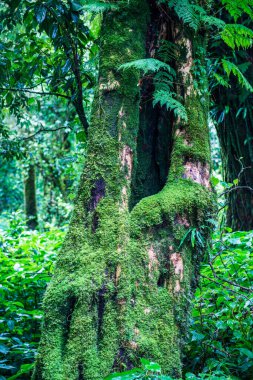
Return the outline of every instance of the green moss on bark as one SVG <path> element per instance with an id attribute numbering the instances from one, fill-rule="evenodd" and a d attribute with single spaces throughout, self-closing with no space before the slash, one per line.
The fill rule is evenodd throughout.
<path id="1" fill-rule="evenodd" d="M 108 12 L 104 17 L 102 26 L 99 82 L 95 97 L 88 142 L 86 163 L 76 201 L 75 208 L 66 239 L 56 264 L 54 277 L 47 290 L 44 300 L 45 316 L 41 342 L 33 379 L 40 380 L 89 380 L 103 379 L 112 370 L 123 339 L 119 332 L 120 306 L 118 300 L 116 275 L 117 269 L 125 259 L 125 248 L 128 232 L 128 208 L 123 206 L 122 193 L 126 189 L 126 198 L 129 191 L 129 174 L 130 169 L 121 156 L 125 146 L 133 155 L 138 127 L 139 113 L 139 102 L 138 73 L 134 71 L 123 73 L 118 71 L 119 65 L 128 61 L 144 57 L 146 28 L 148 17 L 148 7 L 144 0 L 132 0 L 120 6 L 121 10 Z"/>
<path id="2" fill-rule="evenodd" d="M 190 121 L 184 130 L 187 136 L 175 135 L 170 171 L 166 185 L 159 193 L 143 199 L 136 205 L 130 215 L 128 208 L 133 161 L 136 154 L 136 142 L 139 120 L 139 100 L 138 75 L 135 71 L 119 72 L 116 68 L 122 63 L 145 56 L 145 39 L 148 11 L 146 2 L 142 0 L 131 0 L 119 11 L 108 12 L 103 22 L 101 40 L 101 55 L 99 81 L 94 102 L 89 134 L 87 158 L 69 231 L 57 261 L 54 277 L 47 290 L 44 301 L 45 318 L 41 343 L 33 380 L 101 380 L 113 370 L 123 370 L 139 364 L 139 358 L 144 356 L 161 364 L 165 373 L 179 378 L 181 374 L 181 359 L 182 345 L 189 312 L 189 301 L 198 258 L 194 248 L 185 245 L 179 252 L 179 243 L 189 226 L 199 226 L 211 208 L 210 189 L 184 176 L 185 160 L 209 164 L 209 150 L 206 111 L 201 104 L 201 98 L 193 92 L 186 102 Z"/>

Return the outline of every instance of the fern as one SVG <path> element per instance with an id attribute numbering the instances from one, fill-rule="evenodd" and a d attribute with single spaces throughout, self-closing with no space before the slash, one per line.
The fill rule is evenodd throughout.
<path id="1" fill-rule="evenodd" d="M 253 19 L 253 0 L 221 0 L 222 4 L 225 5 L 226 10 L 227 10 L 234 19 L 235 21 L 245 13 L 246 14 L 252 19 Z"/>
<path id="2" fill-rule="evenodd" d="M 172 89 L 173 87 L 173 81 L 175 77 L 174 75 L 165 71 L 161 71 L 157 73 L 154 78 L 154 84 L 156 89 Z"/>
<path id="3" fill-rule="evenodd" d="M 183 22 L 196 31 L 198 30 L 199 26 L 199 18 L 196 12 L 196 10 L 192 4 L 190 4 L 188 0 L 170 0 L 168 3 L 169 7 L 173 8 L 175 11 L 177 15 Z"/>
<path id="4" fill-rule="evenodd" d="M 253 88 L 237 66 L 231 62 L 224 59 L 222 59 L 222 64 L 223 68 L 226 73 L 229 78 L 231 74 L 231 73 L 236 76 L 240 84 L 244 87 L 251 92 L 253 92 Z"/>
<path id="5" fill-rule="evenodd" d="M 187 122 L 188 118 L 187 119 L 187 114 L 184 106 L 176 99 L 176 95 L 173 91 L 173 83 L 174 77 L 172 74 L 165 71 L 159 71 L 154 78 L 154 82 L 155 90 L 153 96 L 153 106 L 159 103 L 161 106 L 165 106 L 169 110 L 173 111 L 176 116 Z"/>
<path id="6" fill-rule="evenodd" d="M 244 74 L 249 68 L 252 64 L 251 62 L 244 62 L 240 64 L 239 63 L 238 67 L 240 71 Z"/>
<path id="7" fill-rule="evenodd" d="M 162 106 L 166 106 L 166 108 L 172 110 L 176 116 L 181 118 L 183 120 L 187 121 L 187 115 L 186 111 L 184 107 L 179 101 L 175 99 L 176 94 L 173 91 L 173 81 L 176 76 L 176 72 L 169 64 L 153 58 L 147 58 L 133 61 L 124 64 L 119 67 L 120 70 L 125 70 L 134 68 L 142 71 L 144 75 L 150 72 L 155 73 L 154 79 L 154 83 L 155 89 L 153 96 L 153 106 L 159 103 Z M 165 51 L 160 51 L 160 55 L 165 54 L 164 59 L 170 60 L 169 59 Z M 168 44 L 166 47 L 166 50 L 170 50 L 173 46 Z"/>
<path id="8" fill-rule="evenodd" d="M 224 21 L 220 19 L 213 16 L 203 15 L 202 19 L 201 17 L 201 22 L 205 25 L 207 25 L 211 27 L 216 27 L 218 29 L 223 29 L 225 26 L 226 25 Z"/>
<path id="9" fill-rule="evenodd" d="M 173 92 L 169 92 L 164 90 L 159 90 L 154 92 L 154 96 L 153 105 L 154 106 L 159 103 L 160 103 L 161 106 L 166 106 L 166 108 L 174 112 L 175 115 L 181 119 L 187 122 L 188 120 L 187 113 L 185 107 L 177 100 L 173 97 L 177 95 Z"/>
<path id="10" fill-rule="evenodd" d="M 213 76 L 216 80 L 218 84 L 227 88 L 231 87 L 228 82 L 229 81 L 226 81 L 224 77 L 216 73 L 214 73 Z"/>
<path id="11" fill-rule="evenodd" d="M 168 71 L 171 75 L 175 76 L 176 74 L 174 69 L 169 65 L 168 64 L 157 59 L 152 58 L 148 58 L 146 59 L 142 59 L 133 61 L 123 64 L 119 67 L 119 70 L 125 70 L 133 68 L 140 70 L 145 74 L 149 72 L 153 72 L 153 73 L 157 72 L 162 69 Z"/>
<path id="12" fill-rule="evenodd" d="M 224 28 L 225 22 L 213 16 L 209 16 L 204 8 L 198 5 L 190 3 L 189 0 L 170 0 L 168 4 L 174 9 L 178 17 L 187 25 L 196 31 L 203 25 L 210 27 L 214 27 L 220 29 Z"/>
<path id="13" fill-rule="evenodd" d="M 173 61 L 179 58 L 180 50 L 179 46 L 174 43 L 171 42 L 166 40 L 162 40 L 157 54 L 160 60 L 167 63 L 173 60 Z"/>
<path id="14" fill-rule="evenodd" d="M 238 48 L 248 48 L 252 45 L 253 39 L 253 31 L 245 26 L 240 24 L 227 24 L 224 28 L 221 34 L 221 36 L 223 40 L 227 45 L 233 49 Z"/>

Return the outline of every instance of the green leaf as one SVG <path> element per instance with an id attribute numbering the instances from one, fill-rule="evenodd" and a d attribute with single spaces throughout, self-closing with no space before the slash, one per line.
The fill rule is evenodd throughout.
<path id="1" fill-rule="evenodd" d="M 241 352 L 240 353 L 246 356 L 251 359 L 253 359 L 253 352 L 245 348 L 239 348 L 237 349 Z"/>
<path id="2" fill-rule="evenodd" d="M 71 67 L 71 60 L 69 59 L 67 59 L 63 67 L 62 68 L 62 73 L 65 74 L 68 72 Z"/>
<path id="3" fill-rule="evenodd" d="M 33 369 L 34 365 L 34 363 L 31 363 L 27 364 L 22 364 L 20 370 L 14 375 L 8 378 L 7 380 L 14 380 L 19 379 L 20 375 L 22 375 L 28 373 Z"/>
<path id="4" fill-rule="evenodd" d="M 237 66 L 233 63 L 224 59 L 222 59 L 222 64 L 223 68 L 229 78 L 232 72 L 234 76 L 236 76 L 240 84 L 248 90 L 248 91 L 253 92 L 253 88 L 246 78 L 244 76 Z"/>
<path id="5" fill-rule="evenodd" d="M 169 88 L 166 92 L 166 90 L 158 90 L 154 92 L 154 96 L 153 105 L 154 106 L 159 103 L 161 106 L 165 106 L 168 109 L 174 112 L 175 115 L 182 120 L 186 122 L 188 121 L 188 117 L 187 112 L 185 108 L 182 103 L 181 103 L 173 97 L 174 93 L 170 93 Z"/>
<path id="6" fill-rule="evenodd" d="M 43 21 L 44 21 L 47 13 L 47 10 L 45 6 L 41 5 L 39 5 L 39 6 L 35 8 L 35 15 L 36 19 L 40 25 Z"/>
<path id="7" fill-rule="evenodd" d="M 213 186 L 217 186 L 220 182 L 221 181 L 217 178 L 213 176 L 211 178 L 211 182 Z"/>
<path id="8" fill-rule="evenodd" d="M 227 45 L 233 49 L 238 48 L 248 48 L 252 45 L 253 39 L 253 31 L 245 26 L 241 24 L 226 24 L 221 34 L 221 36 L 223 40 Z"/>
<path id="9" fill-rule="evenodd" d="M 9 370 L 17 369 L 13 366 L 4 364 L 0 363 L 0 369 Z"/>
<path id="10" fill-rule="evenodd" d="M 197 331 L 192 331 L 192 341 L 202 341 L 205 337 L 205 335 L 201 333 L 195 332 Z"/>
<path id="11" fill-rule="evenodd" d="M 9 351 L 10 350 L 6 345 L 0 344 L 0 353 L 5 354 L 7 354 Z"/>
<path id="12" fill-rule="evenodd" d="M 105 380 L 134 380 L 138 378 L 140 374 L 144 374 L 142 370 L 139 368 L 134 368 L 131 370 L 118 373 L 115 373 L 111 374 L 104 379 Z"/>
<path id="13" fill-rule="evenodd" d="M 213 73 L 213 77 L 215 78 L 219 85 L 220 85 L 227 88 L 231 87 L 227 80 L 222 76 L 216 73 Z"/>

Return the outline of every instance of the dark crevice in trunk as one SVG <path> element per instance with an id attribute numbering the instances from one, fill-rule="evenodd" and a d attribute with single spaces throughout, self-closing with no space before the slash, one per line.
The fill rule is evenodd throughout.
<path id="1" fill-rule="evenodd" d="M 74 297 L 70 297 L 67 302 L 67 307 L 65 324 L 63 342 L 63 347 L 66 347 L 67 342 L 68 342 L 70 331 L 73 314 L 77 301 L 76 297 L 72 296 Z"/>
<path id="2" fill-rule="evenodd" d="M 159 288 L 160 287 L 165 287 L 166 283 L 167 275 L 166 277 L 165 273 L 160 273 L 157 284 Z"/>
<path id="3" fill-rule="evenodd" d="M 146 89 L 142 88 L 142 95 L 143 93 L 140 115 L 140 125 L 137 143 L 137 164 L 135 168 L 134 176 L 132 184 L 132 195 L 130 205 L 132 208 L 140 200 L 145 197 L 155 194 L 163 188 L 166 182 L 170 163 L 170 157 L 172 145 L 172 127 L 171 114 L 165 109 L 157 106 L 153 109 L 152 100 L 153 85 L 150 82 L 145 85 Z"/>
<path id="4" fill-rule="evenodd" d="M 84 380 L 83 369 L 83 365 L 80 363 L 78 366 L 78 380 Z"/>
<path id="5" fill-rule="evenodd" d="M 95 233 L 98 227 L 99 223 L 99 217 L 97 211 L 96 213 L 96 208 L 99 202 L 105 195 L 106 186 L 105 182 L 103 178 L 99 178 L 99 179 L 95 181 L 94 185 L 91 191 L 91 197 L 87 207 L 88 211 L 93 211 L 91 228 L 93 233 Z"/>
<path id="6" fill-rule="evenodd" d="M 127 351 L 125 347 L 121 347 L 118 351 L 117 355 L 114 362 L 112 369 L 112 372 L 121 372 L 126 370 L 130 370 L 135 367 L 134 366 L 133 362 L 130 359 L 127 354 Z"/>
<path id="7" fill-rule="evenodd" d="M 91 211 L 96 209 L 96 207 L 100 200 L 101 199 L 105 196 L 105 182 L 103 178 L 99 178 L 101 179 L 96 180 L 93 187 L 91 191 L 91 197 L 90 201 L 88 205 L 88 210 Z"/>
<path id="8" fill-rule="evenodd" d="M 143 79 L 141 83 L 141 98 L 139 120 L 139 128 L 137 140 L 137 158 L 134 167 L 134 172 L 131 191 L 130 208 L 134 207 L 142 198 L 155 194 L 163 188 L 166 182 L 170 163 L 170 157 L 172 146 L 172 125 L 173 121 L 171 112 L 166 110 L 166 108 L 159 105 L 153 106 L 153 97 L 154 87 L 153 78 L 149 76 Z M 147 33 L 146 47 L 147 57 L 157 58 L 157 54 L 161 41 L 171 39 L 170 34 L 170 27 L 168 17 L 164 14 L 154 1 L 150 1 L 151 15 L 151 21 Z"/>

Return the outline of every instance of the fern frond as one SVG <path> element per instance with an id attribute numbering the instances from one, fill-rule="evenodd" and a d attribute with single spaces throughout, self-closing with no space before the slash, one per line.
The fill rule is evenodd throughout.
<path id="1" fill-rule="evenodd" d="M 223 68 L 229 78 L 231 74 L 231 73 L 237 77 L 239 83 L 244 87 L 251 92 L 253 92 L 253 88 L 249 82 L 245 77 L 237 66 L 231 62 L 224 59 L 222 59 L 222 64 Z"/>
<path id="2" fill-rule="evenodd" d="M 218 84 L 222 86 L 227 88 L 231 87 L 228 82 L 229 81 L 226 81 L 224 77 L 216 73 L 214 73 L 213 76 L 216 80 Z"/>
<path id="3" fill-rule="evenodd" d="M 205 25 L 207 25 L 211 27 L 214 27 L 218 29 L 223 29 L 225 26 L 226 25 L 224 21 L 218 18 L 212 16 L 204 15 L 203 16 L 201 19 L 201 22 Z"/>
<path id="4" fill-rule="evenodd" d="M 235 21 L 244 14 L 247 14 L 252 20 L 253 18 L 253 0 L 221 0 L 222 4 L 225 5 L 226 10 L 227 10 L 234 19 Z"/>
<path id="5" fill-rule="evenodd" d="M 157 90 L 164 89 L 167 91 L 173 88 L 173 84 L 174 76 L 171 74 L 165 71 L 159 71 L 154 77 L 154 81 L 155 89 Z"/>
<path id="6" fill-rule="evenodd" d="M 171 75 L 175 76 L 176 74 L 174 69 L 169 65 L 168 64 L 156 59 L 152 58 L 146 58 L 148 59 L 144 59 L 136 60 L 120 65 L 119 70 L 125 70 L 133 68 L 140 70 L 145 74 L 149 72 L 157 72 L 162 69 L 168 71 Z"/>
<path id="7" fill-rule="evenodd" d="M 179 46 L 174 43 L 171 42 L 166 40 L 162 40 L 160 43 L 160 46 L 157 54 L 160 60 L 167 63 L 178 58 L 180 52 Z"/>
<path id="8" fill-rule="evenodd" d="M 223 40 L 227 45 L 233 49 L 238 48 L 248 48 L 252 45 L 253 39 L 253 31 L 245 26 L 241 24 L 226 24 L 221 34 L 221 36 Z"/>
<path id="9" fill-rule="evenodd" d="M 166 106 L 166 108 L 174 112 L 175 115 L 181 119 L 187 122 L 188 120 L 187 113 L 185 108 L 180 102 L 176 100 L 173 96 L 175 96 L 175 93 L 170 92 L 162 90 L 159 90 L 154 92 L 153 106 L 154 106 L 159 103 L 160 103 L 161 106 Z"/>
<path id="10" fill-rule="evenodd" d="M 240 71 L 244 74 L 249 68 L 252 64 L 251 62 L 246 62 L 239 64 L 238 67 Z"/>
<path id="11" fill-rule="evenodd" d="M 177 15 L 183 22 L 196 31 L 199 27 L 199 18 L 195 8 L 192 4 L 190 4 L 188 0 L 170 0 L 168 3 L 169 7 L 173 8 L 175 11 Z"/>

